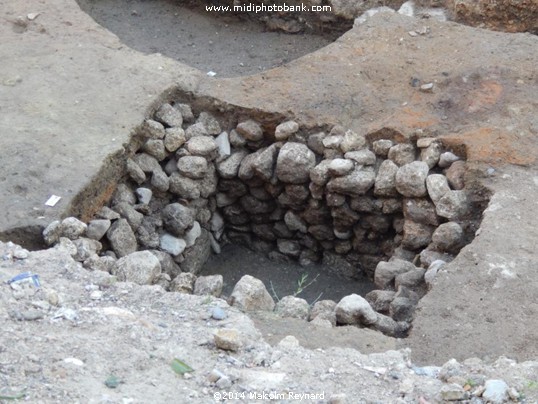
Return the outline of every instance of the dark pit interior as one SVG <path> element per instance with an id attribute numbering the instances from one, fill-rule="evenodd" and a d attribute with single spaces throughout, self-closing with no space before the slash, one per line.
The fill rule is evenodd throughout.
<path id="1" fill-rule="evenodd" d="M 126 148 L 124 178 L 119 184 L 107 208 L 97 211 L 87 229 L 107 225 L 97 238 L 101 256 L 83 261 L 88 269 L 105 269 L 118 259 L 138 250 L 149 250 L 159 258 L 163 274 L 151 281 L 171 291 L 191 292 L 195 277 L 218 274 L 224 277 L 223 297 L 229 296 L 238 280 L 247 274 L 262 280 L 276 302 L 289 295 L 305 299 L 310 306 L 329 300 L 337 302 L 349 295 L 363 295 L 379 317 L 375 324 L 364 324 L 390 335 L 405 336 L 411 325 L 416 304 L 426 293 L 438 271 L 473 239 L 489 196 L 483 188 L 468 180 L 464 149 L 449 150 L 442 141 L 423 132 L 405 133 L 386 127 L 369 133 L 361 133 L 339 126 L 304 127 L 290 117 L 242 108 L 205 98 L 193 98 L 185 94 L 176 94 L 155 108 L 154 113 L 141 124 L 131 143 Z"/>

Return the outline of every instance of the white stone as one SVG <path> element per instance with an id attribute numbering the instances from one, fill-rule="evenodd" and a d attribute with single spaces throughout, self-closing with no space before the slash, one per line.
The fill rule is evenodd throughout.
<path id="1" fill-rule="evenodd" d="M 200 222 L 195 221 L 193 224 L 192 228 L 185 234 L 185 237 L 186 247 L 190 247 L 195 244 L 196 240 L 201 234 L 201 227 L 199 223 Z"/>
<path id="2" fill-rule="evenodd" d="M 227 132 L 223 132 L 215 138 L 215 142 L 217 143 L 219 154 L 222 157 L 229 156 L 231 153 L 231 147 L 228 133 Z"/>
<path id="3" fill-rule="evenodd" d="M 160 248 L 164 251 L 174 256 L 181 254 L 185 249 L 187 245 L 186 244 L 185 240 L 175 237 L 169 234 L 163 234 L 160 239 Z"/>

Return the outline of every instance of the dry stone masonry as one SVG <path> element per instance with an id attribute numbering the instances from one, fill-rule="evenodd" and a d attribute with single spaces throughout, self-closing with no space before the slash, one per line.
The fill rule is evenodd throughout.
<path id="1" fill-rule="evenodd" d="M 370 277 L 378 288 L 366 296 L 350 295 L 338 302 L 322 301 L 309 313 L 308 303 L 297 298 L 284 298 L 275 306 L 282 315 L 339 324 L 356 324 L 374 328 L 391 335 L 405 335 L 413 318 L 414 308 L 444 264 L 450 261 L 474 235 L 480 214 L 470 191 L 465 186 L 465 160 L 444 147 L 440 140 L 417 133 L 403 143 L 404 136 L 390 129 L 364 135 L 337 125 L 327 130 L 307 130 L 291 119 L 275 124 L 259 123 L 255 118 L 240 116 L 230 123 L 219 120 L 209 111 L 193 111 L 188 104 L 169 102 L 159 107 L 152 118 L 143 122 L 136 140 L 141 146 L 125 160 L 126 180 L 119 185 L 108 207 L 103 207 L 88 225 L 73 218 L 51 223 L 44 232 L 45 242 L 71 244 L 74 254 L 88 269 L 112 272 L 119 280 L 147 284 L 158 283 L 168 290 L 219 296 L 222 290 L 223 276 L 196 278 L 211 253 L 219 254 L 223 243 L 241 243 L 276 260 L 295 260 L 305 267 L 321 261 L 336 276 L 351 278 Z M 274 310 L 275 303 L 261 282 L 253 277 L 243 277 L 232 294 L 231 302 L 246 310 Z"/>

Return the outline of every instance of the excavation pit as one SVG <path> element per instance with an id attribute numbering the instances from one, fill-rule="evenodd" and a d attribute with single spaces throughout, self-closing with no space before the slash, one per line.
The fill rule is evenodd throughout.
<path id="1" fill-rule="evenodd" d="M 490 194 L 466 177 L 465 149 L 445 147 L 442 140 L 420 131 L 408 134 L 387 127 L 363 134 L 338 126 L 320 125 L 308 128 L 289 117 L 225 104 L 212 99 L 177 94 L 156 108 L 154 113 L 141 124 L 122 158 L 125 173 L 107 207 L 86 215 L 88 227 L 75 219 L 53 222 L 44 232 L 46 243 L 74 243 L 75 258 L 90 270 L 101 269 L 115 274 L 121 281 L 161 285 L 165 290 L 221 296 L 245 311 L 274 310 L 281 315 L 345 325 L 356 325 L 372 328 L 391 336 L 404 337 L 411 327 L 416 304 L 427 292 L 437 274 L 474 238 Z"/>

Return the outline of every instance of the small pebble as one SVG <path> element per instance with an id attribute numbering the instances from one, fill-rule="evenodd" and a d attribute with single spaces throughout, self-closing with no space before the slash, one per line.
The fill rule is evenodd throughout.
<path id="1" fill-rule="evenodd" d="M 227 317 L 226 313 L 223 309 L 219 307 L 215 307 L 212 311 L 211 316 L 214 320 L 222 320 L 226 318 Z"/>

